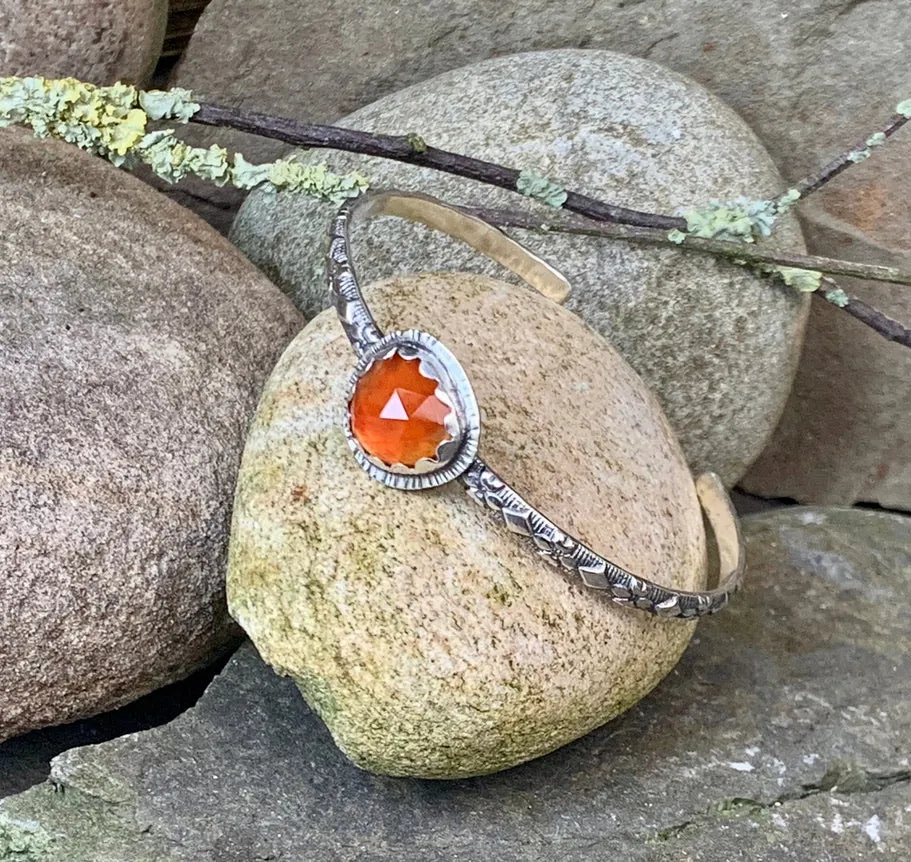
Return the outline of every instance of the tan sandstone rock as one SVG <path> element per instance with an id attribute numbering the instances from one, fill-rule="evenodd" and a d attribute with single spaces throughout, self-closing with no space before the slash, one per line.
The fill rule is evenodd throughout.
<path id="1" fill-rule="evenodd" d="M 355 357 L 332 311 L 319 314 L 286 350 L 267 385 L 247 443 L 237 490 L 228 576 L 229 608 L 276 670 L 293 677 L 347 755 L 360 766 L 379 773 L 442 778 L 484 774 L 542 755 L 590 731 L 636 703 L 673 667 L 693 633 L 693 624 L 664 620 L 616 606 L 576 583 L 570 583 L 469 498 L 458 483 L 430 492 L 408 493 L 387 489 L 361 472 L 348 448 L 342 428 L 346 384 Z M 618 353 L 573 315 L 531 291 L 476 274 L 426 274 L 396 278 L 367 288 L 372 304 L 386 329 L 420 327 L 441 338 L 464 364 L 482 407 L 481 453 L 549 516 L 626 568 L 679 588 L 699 589 L 705 579 L 705 542 L 698 501 L 681 451 L 655 399 Z"/>

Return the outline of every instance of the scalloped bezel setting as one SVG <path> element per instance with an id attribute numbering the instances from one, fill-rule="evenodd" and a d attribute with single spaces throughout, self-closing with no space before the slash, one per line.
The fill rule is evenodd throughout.
<path id="1" fill-rule="evenodd" d="M 437 487 L 457 478 L 465 472 L 477 454 L 480 432 L 479 408 L 471 386 L 458 360 L 444 345 L 431 335 L 417 329 L 390 333 L 369 347 L 360 358 L 350 380 L 347 396 L 346 437 L 358 463 L 369 475 L 387 486 L 401 490 L 419 490 Z M 437 382 L 435 397 L 450 408 L 444 420 L 447 437 L 438 445 L 434 458 L 421 458 L 414 466 L 386 463 L 366 450 L 354 432 L 352 404 L 359 382 L 376 363 L 390 358 L 397 354 L 406 360 L 418 360 L 421 375 Z"/>

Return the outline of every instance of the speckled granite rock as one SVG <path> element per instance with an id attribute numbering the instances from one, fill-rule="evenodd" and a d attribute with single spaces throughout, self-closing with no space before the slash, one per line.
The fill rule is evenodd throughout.
<path id="1" fill-rule="evenodd" d="M 346 118 L 343 123 L 368 130 L 395 131 L 417 127 L 435 145 L 523 168 L 533 168 L 563 184 L 638 208 L 669 212 L 716 197 L 773 192 L 781 181 L 758 140 L 735 114 L 700 87 L 652 63 L 605 52 L 563 51 L 506 57 L 458 70 L 390 96 Z M 767 441 L 788 395 L 801 343 L 807 299 L 736 266 L 679 252 L 554 234 L 523 236 L 523 240 L 566 274 L 575 289 L 568 305 L 608 339 L 656 392 L 695 472 L 713 469 L 730 485 L 740 478 Z M 322 281 L 324 234 L 333 207 L 289 196 L 254 194 L 247 201 L 232 230 L 232 240 L 282 287 L 308 316 L 329 303 Z M 464 245 L 398 221 L 386 220 L 361 230 L 357 245 L 361 269 L 376 277 L 411 271 L 472 268 L 492 274 L 503 271 Z M 453 202 L 517 206 L 517 196 L 460 179 L 380 160 L 340 154 L 332 159 L 337 168 L 359 168 L 378 186 L 421 190 Z M 781 241 L 802 249 L 800 233 L 791 219 L 781 225 Z M 302 158 L 318 161 L 323 155 L 311 152 Z M 762 373 L 757 373 L 756 357 L 762 356 Z"/>
<path id="2" fill-rule="evenodd" d="M 231 498 L 244 435 L 264 378 L 302 320 L 286 298 L 234 249 L 203 222 L 128 175 L 65 144 L 39 141 L 19 130 L 0 131 L 0 511 L 0 738 L 110 709 L 189 673 L 223 647 L 233 630 L 225 611 L 223 579 Z"/>
<path id="3" fill-rule="evenodd" d="M 166 727 L 63 755 L 54 762 L 53 782 L 0 803 L 0 834 L 46 848 L 40 862 L 208 862 L 277 858 L 375 862 L 586 862 L 597 857 L 641 862 L 859 862 L 904 858 L 910 842 L 911 769 L 907 760 L 911 739 L 911 659 L 907 637 L 911 596 L 911 519 L 869 511 L 792 509 L 748 517 L 744 523 L 749 562 L 748 587 L 724 613 L 704 622 L 675 672 L 627 715 L 553 755 L 491 777 L 446 783 L 379 778 L 358 770 L 345 760 L 318 719 L 306 711 L 292 682 L 280 679 L 248 648 L 242 649 L 196 707 Z"/>
<path id="4" fill-rule="evenodd" d="M 486 773 L 538 756 L 582 735 L 635 703 L 672 668 L 693 633 L 690 622 L 669 626 L 644 614 L 629 615 L 578 585 L 569 589 L 561 576 L 494 520 L 457 483 L 435 492 L 409 494 L 387 489 L 361 471 L 350 453 L 340 421 L 354 355 L 332 311 L 314 319 L 286 351 L 267 384 L 245 448 L 235 505 L 228 576 L 228 607 L 270 663 L 296 680 L 343 750 L 362 767 L 387 774 L 447 777 Z M 678 445 L 653 397 L 618 354 L 570 313 L 531 291 L 476 275 L 442 274 L 392 279 L 371 292 L 378 319 L 416 326 L 438 336 L 464 362 L 482 409 L 482 453 L 557 522 L 610 554 L 619 565 L 683 589 L 696 589 L 705 579 L 705 545 L 698 501 Z"/>
<path id="5" fill-rule="evenodd" d="M 103 0 L 68 0 L 64 3 L 47 0 L 0 0 L 0 75 L 42 75 L 48 77 L 74 77 L 97 84 L 109 84 L 120 81 L 143 85 L 147 83 L 157 61 L 163 43 L 168 7 L 168 0 Z"/>

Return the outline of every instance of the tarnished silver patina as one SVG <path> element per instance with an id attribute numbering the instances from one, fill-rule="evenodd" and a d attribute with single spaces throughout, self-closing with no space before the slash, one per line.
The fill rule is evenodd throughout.
<path id="1" fill-rule="evenodd" d="M 341 324 L 359 359 L 349 389 L 349 404 L 357 383 L 375 361 L 397 354 L 419 360 L 429 376 L 439 381 L 437 396 L 453 409 L 445 424 L 451 438 L 440 445 L 435 458 L 424 459 L 413 467 L 384 464 L 364 450 L 352 432 L 350 410 L 345 430 L 356 460 L 372 477 L 399 490 L 426 490 L 460 478 L 473 498 L 491 510 L 506 527 L 527 539 L 540 556 L 571 574 L 576 574 L 584 586 L 603 592 L 612 602 L 667 617 L 690 618 L 719 612 L 740 587 L 744 568 L 744 552 L 737 516 L 720 479 L 713 473 L 704 473 L 695 480 L 696 493 L 715 538 L 719 565 L 718 584 L 711 590 L 693 592 L 670 589 L 626 571 L 562 530 L 523 498 L 478 456 L 481 415 L 469 381 L 456 357 L 434 337 L 416 329 L 382 334 L 362 295 L 352 261 L 349 234 L 353 222 L 387 214 L 416 221 L 460 239 L 514 272 L 530 285 L 558 303 L 564 301 L 570 290 L 568 282 L 558 271 L 490 224 L 423 195 L 391 191 L 367 194 L 345 203 L 332 223 L 328 259 L 328 283 Z"/>

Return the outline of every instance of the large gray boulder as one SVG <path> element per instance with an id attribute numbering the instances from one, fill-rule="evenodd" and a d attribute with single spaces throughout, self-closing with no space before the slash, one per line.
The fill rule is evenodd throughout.
<path id="1" fill-rule="evenodd" d="M 698 85 L 650 62 L 599 51 L 556 51 L 505 57 L 456 70 L 389 96 L 347 117 L 343 124 L 372 131 L 418 130 L 440 147 L 543 173 L 559 183 L 641 209 L 671 212 L 715 198 L 772 195 L 782 188 L 780 178 L 759 141 L 733 112 Z M 614 345 L 659 397 L 694 471 L 714 470 L 730 485 L 737 481 L 761 451 L 784 406 L 799 356 L 807 299 L 738 266 L 672 249 L 646 248 L 576 236 L 525 234 L 521 239 L 569 277 L 574 292 L 567 305 Z M 235 222 L 231 239 L 287 292 L 308 317 L 329 303 L 323 280 L 326 230 L 334 207 L 301 197 L 263 192 L 251 194 Z M 502 268 L 448 238 L 398 220 L 368 224 L 356 237 L 360 270 L 372 277 L 425 270 L 466 269 L 502 274 Z M 337 154 L 332 160 L 337 169 L 360 169 L 377 186 L 423 191 L 454 203 L 521 207 L 525 202 L 514 194 L 458 178 L 374 158 Z M 776 242 L 802 249 L 795 220 L 784 220 Z M 324 155 L 309 151 L 300 159 L 315 163 Z M 541 219 L 549 217 L 545 207 L 537 206 Z"/>
<path id="2" fill-rule="evenodd" d="M 54 761 L 51 782 L 0 803 L 0 848 L 17 845 L 23 858 L 54 862 L 220 862 L 261 859 L 422 862 L 584 862 L 602 857 L 647 862 L 789 862 L 903 859 L 911 842 L 909 765 L 911 677 L 907 608 L 911 598 L 911 518 L 866 511 L 808 508 L 751 516 L 744 521 L 749 563 L 748 588 L 720 615 L 704 622 L 677 670 L 651 696 L 619 720 L 548 757 L 488 778 L 445 783 L 375 777 L 356 769 L 343 757 L 318 719 L 304 708 L 293 682 L 278 678 L 248 647 L 241 650 L 195 708 L 165 727 L 62 755 Z"/>
<path id="3" fill-rule="evenodd" d="M 112 84 L 119 81 L 145 85 L 151 76 L 162 48 L 168 11 L 168 0 L 119 0 L 115 2 L 98 2 L 94 0 L 68 0 L 64 3 L 47 0 L 0 0 L 0 76 L 8 75 L 58 77 L 73 77 L 96 84 Z"/>
<path id="4" fill-rule="evenodd" d="M 0 738 L 110 709 L 190 672 L 213 656 L 235 632 L 226 613 L 223 580 L 232 492 L 244 436 L 264 378 L 302 321 L 290 302 L 240 254 L 206 224 L 134 178 L 64 143 L 38 141 L 17 129 L 0 131 L 0 478 Z"/>

